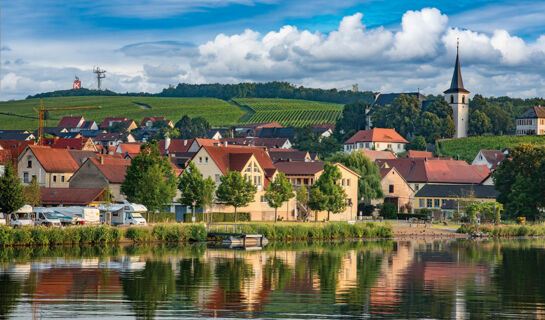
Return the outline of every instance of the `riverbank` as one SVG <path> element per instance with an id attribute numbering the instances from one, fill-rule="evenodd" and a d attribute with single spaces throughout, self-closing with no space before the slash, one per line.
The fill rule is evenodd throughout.
<path id="1" fill-rule="evenodd" d="M 422 238 L 420 237 L 439 239 L 458 239 L 469 238 L 470 234 L 458 233 L 456 228 L 442 228 L 419 226 L 415 226 L 411 227 L 407 226 L 393 226 L 393 231 L 394 239 Z"/>
<path id="2" fill-rule="evenodd" d="M 479 236 L 496 237 L 510 237 L 533 236 L 545 236 L 545 224 L 541 223 L 542 224 L 524 224 L 492 225 L 482 225 L 478 226 L 466 225 L 462 225 L 457 231 L 458 233 L 463 234 L 471 235 L 472 234 L 478 234 Z"/>

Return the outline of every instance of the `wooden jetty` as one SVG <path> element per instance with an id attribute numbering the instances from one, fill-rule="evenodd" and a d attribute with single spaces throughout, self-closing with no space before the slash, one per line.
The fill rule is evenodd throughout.
<path id="1" fill-rule="evenodd" d="M 258 234 L 246 233 L 240 232 L 241 225 L 235 224 L 224 224 L 208 223 L 207 228 L 208 238 L 223 238 L 222 243 L 229 246 L 234 247 L 240 247 L 244 248 L 249 247 L 262 247 L 266 245 L 268 241 L 262 234 Z"/>

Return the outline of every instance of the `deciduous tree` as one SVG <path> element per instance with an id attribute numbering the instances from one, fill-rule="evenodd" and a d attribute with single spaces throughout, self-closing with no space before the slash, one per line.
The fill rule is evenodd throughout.
<path id="1" fill-rule="evenodd" d="M 24 188 L 13 167 L 10 162 L 5 165 L 4 175 L 0 179 L 0 211 L 8 215 L 15 212 L 25 205 L 25 201 L 24 192 Z"/>
<path id="2" fill-rule="evenodd" d="M 153 213 L 161 209 L 166 205 L 171 202 L 176 193 L 176 178 L 173 168 L 166 157 L 162 157 L 159 152 L 156 141 L 142 144 L 139 154 L 131 160 L 131 165 L 127 168 L 125 180 L 121 185 L 121 189 L 129 201 L 142 204 L 146 206 L 148 210 L 148 219 L 150 210 Z"/>
<path id="3" fill-rule="evenodd" d="M 269 185 L 264 196 L 268 203 L 270 207 L 275 208 L 275 223 L 277 220 L 277 209 L 282 206 L 282 204 L 295 196 L 292 184 L 289 182 L 284 173 L 278 173 L 273 181 Z"/>
<path id="4" fill-rule="evenodd" d="M 190 162 L 188 166 L 180 176 L 178 180 L 178 188 L 181 192 L 181 197 L 179 200 L 180 203 L 187 206 L 192 206 L 194 211 L 195 206 L 203 208 L 205 213 L 206 207 L 212 204 L 214 197 L 214 193 L 216 186 L 215 182 L 209 177 L 204 179 L 200 171 L 193 162 Z"/>
<path id="5" fill-rule="evenodd" d="M 256 187 L 238 171 L 229 171 L 223 176 L 219 178 L 221 182 L 216 192 L 217 201 L 234 207 L 235 215 L 235 223 L 237 219 L 237 207 L 246 206 L 254 200 L 254 196 L 257 191 Z"/>
<path id="6" fill-rule="evenodd" d="M 24 195 L 26 203 L 27 204 L 33 207 L 38 206 L 41 204 L 41 194 L 39 185 L 37 181 L 37 178 L 34 176 L 29 184 L 25 187 L 24 188 Z"/>
<path id="7" fill-rule="evenodd" d="M 417 132 L 418 121 L 421 109 L 421 103 L 416 97 L 402 94 L 395 98 L 391 104 L 373 111 L 372 118 L 373 127 L 386 128 L 394 128 L 399 134 L 408 139 L 411 139 Z"/>
<path id="8" fill-rule="evenodd" d="M 326 162 L 324 168 L 323 172 L 311 188 L 309 199 L 309 208 L 312 201 L 312 207 L 319 208 L 313 210 L 325 210 L 328 214 L 328 222 L 330 219 L 330 213 L 334 213 L 334 214 L 342 212 L 346 206 L 346 198 L 347 196 L 344 190 L 338 181 L 342 178 L 342 174 L 336 166 Z"/>

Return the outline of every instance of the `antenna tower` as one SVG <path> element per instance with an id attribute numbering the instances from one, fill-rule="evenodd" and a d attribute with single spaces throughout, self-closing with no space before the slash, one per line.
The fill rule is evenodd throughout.
<path id="1" fill-rule="evenodd" d="M 101 67 L 96 67 L 93 69 L 93 73 L 95 73 L 97 78 L 97 84 L 98 90 L 101 90 L 101 79 L 105 78 L 106 77 L 105 72 L 106 74 L 106 70 L 99 68 Z"/>

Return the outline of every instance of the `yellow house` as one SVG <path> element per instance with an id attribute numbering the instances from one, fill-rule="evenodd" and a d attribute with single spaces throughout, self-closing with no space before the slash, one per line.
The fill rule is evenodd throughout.
<path id="1" fill-rule="evenodd" d="M 313 162 L 294 161 L 292 162 L 279 162 L 275 164 L 279 172 L 283 172 L 292 183 L 296 189 L 302 187 L 308 188 L 320 177 L 323 172 L 324 166 L 324 162 L 319 161 Z M 340 221 L 355 220 L 357 215 L 358 195 L 358 183 L 359 175 L 345 166 L 339 163 L 333 163 L 338 168 L 342 175 L 341 179 L 337 182 L 342 186 L 347 196 L 347 205 L 344 211 L 340 213 L 330 215 L 331 221 Z M 327 212 L 319 212 L 317 219 L 322 220 L 327 219 Z"/>
<path id="2" fill-rule="evenodd" d="M 382 179 L 381 184 L 384 195 L 384 200 L 373 200 L 370 204 L 376 205 L 385 202 L 393 203 L 398 208 L 398 212 L 407 212 L 409 207 L 413 209 L 414 191 L 409 184 L 397 170 L 394 166 L 389 168 L 381 168 L 380 171 Z"/>
<path id="3" fill-rule="evenodd" d="M 274 209 L 269 206 L 264 198 L 265 189 L 276 175 L 277 171 L 264 148 L 215 146 L 203 145 L 191 160 L 201 172 L 204 178 L 210 177 L 219 185 L 221 176 L 225 175 L 229 171 L 237 171 L 241 173 L 255 185 L 257 189 L 254 199 L 248 206 L 237 208 L 237 212 L 249 212 L 252 220 L 260 221 L 263 220 L 274 220 Z M 278 216 L 282 216 L 284 220 L 295 220 L 295 201 L 293 198 L 278 209 Z M 220 204 L 215 204 L 208 210 L 214 212 L 234 212 L 234 207 Z"/>
<path id="4" fill-rule="evenodd" d="M 57 149 L 45 146 L 28 145 L 18 158 L 18 163 L 17 168 L 19 178 L 26 184 L 30 183 L 33 177 L 36 177 L 40 187 L 53 188 L 68 188 L 70 178 L 79 167 L 79 165 L 67 149 Z"/>
<path id="5" fill-rule="evenodd" d="M 473 202 L 491 202 L 496 201 L 498 193 L 492 185 L 459 185 L 455 184 L 443 185 L 428 184 L 418 191 L 415 195 L 415 209 L 428 209 L 434 211 L 441 211 L 445 216 L 450 217 L 454 211 L 459 210 L 463 211 L 466 205 Z"/>

